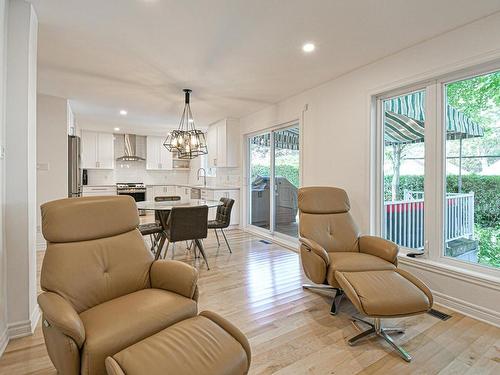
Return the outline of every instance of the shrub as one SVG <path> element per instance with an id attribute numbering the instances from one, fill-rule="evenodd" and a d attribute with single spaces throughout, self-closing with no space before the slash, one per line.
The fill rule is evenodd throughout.
<path id="1" fill-rule="evenodd" d="M 284 177 L 295 186 L 299 188 L 299 171 L 298 167 L 292 165 L 286 164 L 280 164 L 276 166 L 276 175 L 279 176 Z M 268 166 L 260 165 L 252 165 L 251 175 L 253 180 L 256 176 L 270 176 L 270 169 Z"/>
<path id="2" fill-rule="evenodd" d="M 475 229 L 475 235 L 479 242 L 478 262 L 484 264 L 489 265 L 495 267 L 500 267 L 500 227 L 482 227 L 476 224 Z"/>

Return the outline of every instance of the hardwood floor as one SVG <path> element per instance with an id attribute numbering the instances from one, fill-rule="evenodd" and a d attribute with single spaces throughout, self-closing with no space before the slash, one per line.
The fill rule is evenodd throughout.
<path id="1" fill-rule="evenodd" d="M 339 315 L 334 317 L 329 314 L 331 300 L 329 296 L 302 290 L 301 284 L 305 279 L 302 273 L 298 255 L 277 245 L 260 242 L 258 237 L 236 230 L 226 232 L 234 253 L 230 255 L 224 244 L 218 250 L 212 232 L 205 242 L 211 268 L 210 272 L 202 262 L 196 261 L 178 243 L 175 258 L 196 265 L 200 271 L 200 310 L 213 310 L 224 316 L 244 331 L 250 341 L 253 353 L 251 374 L 500 374 L 500 329 L 439 307 L 439 309 L 451 314 L 452 318 L 446 321 L 439 320 L 427 314 L 391 321 L 386 324 L 405 327 L 407 333 L 396 339 L 413 355 L 414 360 L 409 364 L 400 359 L 389 346 L 379 340 L 367 340 L 354 347 L 347 346 L 346 339 L 356 334 L 357 330 L 349 318 L 355 311 L 352 305 L 346 300 L 342 303 Z M 35 335 L 11 341 L 0 361 L 0 374 L 55 374 L 45 348 L 39 323 Z M 43 257 L 43 253 L 39 253 L 39 263 Z"/>

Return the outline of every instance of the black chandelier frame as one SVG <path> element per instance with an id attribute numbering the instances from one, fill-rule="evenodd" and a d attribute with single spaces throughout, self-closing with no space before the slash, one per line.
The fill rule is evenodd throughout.
<path id="1" fill-rule="evenodd" d="M 205 133 L 202 131 L 196 128 L 190 105 L 190 95 L 192 91 L 191 89 L 184 89 L 185 97 L 185 106 L 180 120 L 178 129 L 169 132 L 163 144 L 169 152 L 177 153 L 177 157 L 180 159 L 193 159 L 199 156 L 207 154 L 208 152 Z"/>

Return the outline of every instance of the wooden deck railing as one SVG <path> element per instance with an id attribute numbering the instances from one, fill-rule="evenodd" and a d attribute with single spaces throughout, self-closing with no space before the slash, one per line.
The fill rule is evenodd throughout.
<path id="1" fill-rule="evenodd" d="M 405 191 L 404 196 L 405 199 L 401 201 L 384 202 L 383 221 L 384 237 L 404 247 L 419 249 L 423 248 L 424 244 L 424 193 L 416 191 Z M 462 194 L 452 193 L 447 194 L 446 199 L 445 226 L 445 238 L 447 242 L 462 237 L 472 237 L 474 226 L 474 192 Z"/>

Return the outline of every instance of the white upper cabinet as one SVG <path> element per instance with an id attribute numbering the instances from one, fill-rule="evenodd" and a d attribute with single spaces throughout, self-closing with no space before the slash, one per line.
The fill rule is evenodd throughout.
<path id="1" fill-rule="evenodd" d="M 147 136 L 146 168 L 149 170 L 173 170 L 172 159 L 172 153 L 167 150 L 163 145 L 164 138 L 156 136 Z"/>
<path id="2" fill-rule="evenodd" d="M 87 169 L 114 169 L 114 136 L 110 133 L 101 133 L 92 131 L 82 130 L 81 137 L 81 148 L 82 168 Z"/>
<path id="3" fill-rule="evenodd" d="M 223 119 L 209 126 L 207 137 L 208 155 L 208 162 L 210 167 L 239 167 L 240 142 L 240 137 L 239 124 L 238 120 L 232 119 Z"/>

